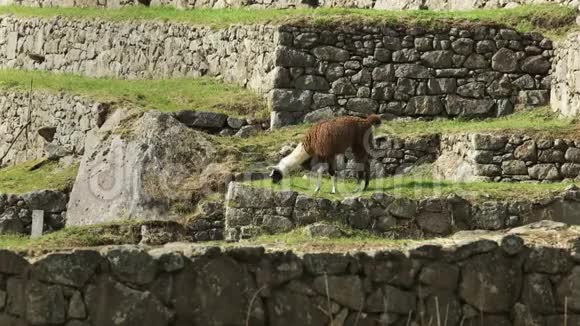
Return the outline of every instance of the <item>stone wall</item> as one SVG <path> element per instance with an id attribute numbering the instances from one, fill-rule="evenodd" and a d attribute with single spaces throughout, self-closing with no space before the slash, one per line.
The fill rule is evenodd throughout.
<path id="1" fill-rule="evenodd" d="M 461 10 L 507 8 L 511 8 L 523 5 L 553 3 L 569 6 L 576 8 L 580 5 L 577 0 L 1 0 L 0 5 L 17 5 L 37 7 L 93 7 L 116 8 L 128 6 L 168 6 L 180 9 L 221 8 L 233 8 L 248 7 L 254 9 L 271 9 L 331 7 L 348 8 L 400 10 L 420 9 L 439 10 Z"/>
<path id="2" fill-rule="evenodd" d="M 183 244 L 148 250 L 139 246 L 115 246 L 98 249 L 80 249 L 50 253 L 36 258 L 26 258 L 7 250 L 0 250 L 0 325 L 76 325 L 80 326 L 131 325 L 156 326 L 185 325 L 250 325 L 254 326 L 327 325 L 331 323 L 342 325 L 428 325 L 444 318 L 447 326 L 468 325 L 578 325 L 580 321 L 580 297 L 575 288 L 580 279 L 580 270 L 577 251 L 545 246 L 528 247 L 518 235 L 508 235 L 497 241 L 477 239 L 443 247 L 439 245 L 420 245 L 408 250 L 394 249 L 374 252 L 330 253 L 311 253 L 297 254 L 290 251 L 265 251 L 263 247 L 232 247 L 224 249 Z"/>
<path id="3" fill-rule="evenodd" d="M 293 191 L 275 191 L 253 187 L 240 183 L 231 182 L 229 187 L 226 202 L 226 238 L 233 240 L 255 237 L 260 234 L 273 234 L 290 231 L 298 227 L 311 225 L 321 221 L 344 224 L 356 229 L 366 230 L 398 238 L 420 238 L 426 236 L 444 236 L 462 230 L 495 230 L 522 225 L 542 220 L 553 220 L 573 224 L 579 223 L 575 217 L 580 206 L 580 192 L 575 187 L 562 193 L 538 200 L 525 200 L 470 202 L 456 195 L 418 200 L 395 197 L 388 192 L 374 194 L 370 197 L 353 197 L 338 201 L 318 197 L 312 198 Z"/>
<path id="4" fill-rule="evenodd" d="M 529 182 L 552 181 L 560 181 L 566 179 L 576 179 L 580 174 L 580 142 L 573 139 L 562 139 L 531 137 L 520 135 L 495 135 L 474 133 L 476 134 L 455 135 L 443 136 L 441 142 L 441 155 L 437 160 L 434 166 L 434 177 L 441 179 L 455 181 L 524 181 Z"/>
<path id="5" fill-rule="evenodd" d="M 0 91 L 0 155 L 8 153 L 0 166 L 41 158 L 52 155 L 82 155 L 84 151 L 85 140 L 87 132 L 96 126 L 96 116 L 100 106 L 106 105 L 82 97 L 64 94 L 56 94 L 40 91 L 34 91 L 32 95 L 32 104 L 30 108 L 28 92 L 15 91 Z M 49 141 L 40 136 L 38 131 L 44 127 Z M 21 130 L 27 125 L 30 120 L 30 125 L 17 137 Z M 8 151 L 13 142 L 12 148 Z"/>
<path id="6" fill-rule="evenodd" d="M 512 112 L 514 105 L 546 105 L 549 101 L 550 80 L 549 75 L 553 51 L 551 41 L 537 34 L 522 34 L 513 30 L 479 26 L 467 28 L 445 28 L 435 31 L 413 28 L 376 26 L 332 26 L 324 29 L 284 26 L 280 29 L 280 45 L 276 59 L 275 89 L 271 93 L 272 123 L 274 127 L 300 122 L 314 114 L 351 114 L 366 115 L 377 112 L 387 118 L 406 116 L 417 117 L 445 116 L 449 117 L 480 118 L 504 115 Z"/>
<path id="7" fill-rule="evenodd" d="M 32 221 L 32 210 L 40 210 L 44 211 L 44 224 L 43 228 L 44 232 L 49 232 L 58 230 L 64 227 L 66 219 L 66 207 L 68 199 L 68 195 L 64 192 L 48 190 L 41 190 L 23 194 L 0 194 L 0 234 L 30 234 Z"/>
<path id="8" fill-rule="evenodd" d="M 580 59 L 580 49 L 579 45 L 580 37 L 580 33 L 572 33 L 564 39 L 559 41 L 555 51 L 552 75 L 551 100 L 551 106 L 553 110 L 561 114 L 562 116 L 571 117 L 577 116 L 580 112 Z"/>
<path id="9" fill-rule="evenodd" d="M 269 91 L 271 87 L 271 72 L 273 68 L 275 47 L 277 35 L 274 27 L 261 25 L 237 26 L 216 30 L 202 26 L 193 26 L 175 23 L 149 22 L 114 22 L 94 20 L 85 20 L 22 18 L 5 16 L 0 18 L 0 67 L 27 69 L 38 69 L 56 72 L 74 73 L 97 77 L 110 76 L 121 78 L 153 78 L 219 76 L 227 81 L 234 82 L 262 93 Z"/>

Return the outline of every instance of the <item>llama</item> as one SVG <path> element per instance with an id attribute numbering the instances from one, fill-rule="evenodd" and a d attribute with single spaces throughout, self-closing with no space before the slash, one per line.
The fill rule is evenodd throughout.
<path id="1" fill-rule="evenodd" d="M 360 191 L 359 187 L 363 177 L 365 181 L 363 191 L 367 189 L 370 177 L 369 150 L 373 143 L 372 127 L 380 124 L 382 119 L 377 115 L 371 115 L 365 119 L 351 116 L 339 117 L 331 120 L 320 122 L 310 128 L 305 135 L 302 141 L 292 153 L 282 159 L 277 165 L 272 167 L 271 178 L 273 183 L 280 183 L 284 176 L 292 170 L 310 159 L 317 163 L 322 163 L 317 165 L 318 181 L 314 192 L 320 192 L 322 174 L 327 166 L 332 182 L 332 194 L 336 193 L 336 155 L 344 154 L 347 149 L 351 147 L 356 163 L 364 165 L 363 170 L 357 171 L 357 185 L 354 191 Z"/>

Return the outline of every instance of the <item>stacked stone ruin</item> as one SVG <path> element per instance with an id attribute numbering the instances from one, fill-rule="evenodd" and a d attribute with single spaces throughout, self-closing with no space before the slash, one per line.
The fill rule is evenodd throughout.
<path id="1" fill-rule="evenodd" d="M 563 116 L 576 117 L 580 103 L 580 36 L 574 32 L 558 43 L 538 33 L 523 33 L 498 24 L 441 24 L 431 28 L 398 24 L 330 23 L 324 26 L 292 21 L 276 24 L 252 24 L 213 28 L 166 21 L 111 21 L 60 17 L 48 18 L 0 16 L 0 67 L 123 79 L 176 78 L 210 76 L 241 85 L 261 95 L 272 113 L 269 122 L 188 108 L 172 114 L 149 111 L 127 121 L 145 137 L 137 142 L 130 127 L 118 133 L 114 124 L 127 123 L 122 106 L 68 93 L 34 92 L 12 89 L 0 92 L 0 154 L 12 147 L 1 166 L 47 157 L 55 161 L 65 157 L 82 162 L 71 193 L 50 190 L 0 195 L 0 232 L 30 233 L 32 210 L 43 210 L 44 230 L 113 222 L 120 216 L 141 217 L 147 221 L 113 227 L 131 234 L 130 245 L 24 255 L 0 248 L 0 325 L 57 325 L 61 326 L 160 325 L 430 325 L 443 315 L 447 325 L 580 325 L 579 229 L 543 220 L 579 225 L 580 191 L 575 186 L 531 200 L 473 200 L 456 195 L 417 199 L 382 192 L 335 201 L 294 191 L 256 188 L 242 181 L 229 183 L 226 199 L 201 203 L 196 217 L 184 223 L 169 204 L 183 194 L 172 193 L 172 182 L 199 175 L 221 154 L 209 140 L 213 137 L 250 137 L 266 130 L 322 120 L 337 116 L 379 114 L 384 120 L 483 119 L 510 115 L 517 109 L 533 110 L 548 104 Z M 370 161 L 373 178 L 407 173 L 412 167 L 432 163 L 434 178 L 455 182 L 474 181 L 540 183 L 580 180 L 580 142 L 572 136 L 478 132 L 445 134 L 425 132 L 418 136 L 382 135 L 375 140 L 379 154 Z M 183 9 L 248 7 L 253 9 L 336 7 L 376 9 L 428 9 L 439 10 L 505 8 L 540 2 L 531 0 L 424 0 L 234 1 L 0 0 L 0 4 L 40 7 L 82 7 L 169 6 Z M 308 235 L 344 236 L 343 228 L 395 239 L 444 238 L 441 245 L 426 241 L 407 249 L 394 248 L 346 253 L 291 253 L 284 246 L 262 247 L 208 247 L 196 244 L 166 244 L 174 242 L 240 241 L 302 230 Z M 103 172 L 105 183 L 118 177 L 111 167 L 118 160 L 123 162 L 123 184 L 116 192 L 94 193 L 92 176 Z M 504 230 L 518 228 L 524 234 L 541 230 L 546 242 L 535 246 Z M 352 176 L 355 168 L 348 153 L 339 166 L 340 176 Z M 577 0 L 546 1 L 578 8 Z M 559 235 L 575 234 L 571 242 L 559 243 Z M 178 167 L 179 174 L 167 175 L 166 166 Z M 28 135 L 9 145 L 23 128 Z M 463 234 L 472 239 L 466 243 L 454 240 Z M 155 182 L 164 175 L 166 183 Z"/>

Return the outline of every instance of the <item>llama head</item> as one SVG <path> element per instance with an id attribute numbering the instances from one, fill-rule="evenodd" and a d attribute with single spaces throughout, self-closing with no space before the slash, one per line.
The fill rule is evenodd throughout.
<path id="1" fill-rule="evenodd" d="M 269 176 L 274 184 L 279 184 L 283 178 L 283 174 L 281 170 L 279 168 L 275 167 L 271 167 L 272 169 L 272 170 Z"/>

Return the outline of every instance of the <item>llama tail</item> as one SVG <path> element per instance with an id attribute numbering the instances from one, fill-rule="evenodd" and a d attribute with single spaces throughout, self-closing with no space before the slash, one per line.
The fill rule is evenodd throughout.
<path id="1" fill-rule="evenodd" d="M 372 126 L 376 126 L 381 124 L 381 119 L 379 115 L 373 114 L 371 115 L 369 115 L 366 119 Z"/>
<path id="2" fill-rule="evenodd" d="M 294 150 L 292 153 L 282 159 L 274 168 L 282 172 L 283 175 L 285 175 L 290 171 L 298 167 L 304 162 L 310 158 L 310 155 L 306 151 L 302 143 L 300 143 Z"/>

